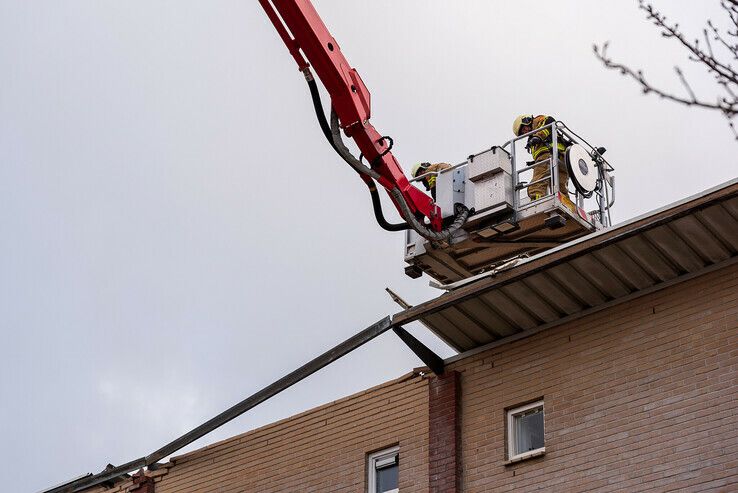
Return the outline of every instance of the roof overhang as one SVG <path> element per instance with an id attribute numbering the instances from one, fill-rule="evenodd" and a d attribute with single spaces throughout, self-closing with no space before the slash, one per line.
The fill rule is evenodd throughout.
<path id="1" fill-rule="evenodd" d="M 738 261 L 738 178 L 694 196 L 613 227 L 582 238 L 517 263 L 508 268 L 481 275 L 445 294 L 396 314 L 392 323 L 400 325 L 419 320 L 458 352 L 481 350 L 501 339 L 525 337 L 544 329 L 632 299 L 734 263 Z"/>

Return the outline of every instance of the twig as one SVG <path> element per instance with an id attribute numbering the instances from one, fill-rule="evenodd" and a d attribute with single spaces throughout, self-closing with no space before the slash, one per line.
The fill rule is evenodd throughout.
<path id="1" fill-rule="evenodd" d="M 634 70 L 622 64 L 614 62 L 608 57 L 606 51 L 609 43 L 604 43 L 602 49 L 596 45 L 593 47 L 595 54 L 603 63 L 607 68 L 619 70 L 622 74 L 630 77 L 641 85 L 642 90 L 644 94 L 653 93 L 658 95 L 663 98 L 689 106 L 696 106 L 714 110 L 718 110 L 730 117 L 738 115 L 738 101 L 711 103 L 697 100 L 691 89 L 682 77 L 683 82 L 690 93 L 691 99 L 686 99 L 669 93 L 651 85 L 646 80 L 642 70 Z M 676 66 L 677 74 L 682 73 Z"/>
<path id="2" fill-rule="evenodd" d="M 692 89 L 689 85 L 685 78 L 683 73 L 679 67 L 675 65 L 674 69 L 684 87 L 685 87 L 691 98 L 691 103 L 696 103 L 697 101 L 695 94 Z"/>
<path id="3" fill-rule="evenodd" d="M 666 16 L 658 11 L 649 3 L 644 0 L 638 0 L 638 8 L 646 12 L 646 19 L 652 22 L 659 29 L 663 37 L 676 39 L 687 51 L 687 58 L 703 66 L 707 73 L 715 77 L 715 81 L 722 89 L 727 96 L 717 96 L 714 102 L 697 96 L 680 68 L 676 65 L 674 69 L 681 84 L 687 92 L 687 96 L 679 96 L 654 86 L 647 81 L 642 70 L 634 70 L 624 64 L 613 61 L 607 54 L 608 42 L 604 43 L 601 47 L 594 46 L 594 54 L 607 68 L 619 71 L 623 75 L 634 80 L 645 94 L 653 93 L 665 99 L 688 106 L 694 106 L 720 112 L 728 121 L 728 125 L 736 140 L 738 140 L 738 132 L 732 119 L 738 115 L 738 73 L 730 62 L 738 60 L 738 39 L 734 44 L 733 39 L 738 37 L 738 0 L 720 0 L 720 4 L 734 30 L 723 31 L 732 38 L 727 39 L 711 20 L 707 19 L 707 28 L 703 28 L 702 33 L 704 40 L 705 50 L 701 47 L 699 38 L 690 42 L 680 30 L 678 23 L 668 23 Z M 718 42 L 714 47 L 712 41 Z"/>

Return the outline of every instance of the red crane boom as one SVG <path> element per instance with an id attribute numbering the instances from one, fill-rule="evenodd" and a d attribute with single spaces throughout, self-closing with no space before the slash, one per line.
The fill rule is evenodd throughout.
<path id="1" fill-rule="evenodd" d="M 411 227 L 430 239 L 446 239 L 463 224 L 469 211 L 458 211 L 457 220 L 447 230 L 442 230 L 442 213 L 431 197 L 409 183 L 399 164 L 391 152 L 392 140 L 381 135 L 369 121 L 371 114 L 371 97 L 358 72 L 349 63 L 342 53 L 340 48 L 309 0 L 259 0 L 267 15 L 308 81 L 313 81 L 309 67 L 312 66 L 331 98 L 332 110 L 333 146 L 340 133 L 335 125 L 339 124 L 346 135 L 352 138 L 371 167 L 363 166 L 364 172 L 355 165 L 360 161 L 350 162 L 376 194 L 373 179 L 386 189 L 402 217 L 409 223 L 405 229 Z M 342 151 L 349 152 L 339 141 L 337 152 L 350 161 Z M 422 219 L 428 218 L 428 226 Z"/>

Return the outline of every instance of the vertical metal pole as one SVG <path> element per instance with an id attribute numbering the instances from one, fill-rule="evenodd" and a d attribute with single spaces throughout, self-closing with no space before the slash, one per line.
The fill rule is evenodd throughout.
<path id="1" fill-rule="evenodd" d="M 515 218 L 517 219 L 517 215 L 519 200 L 519 193 L 518 186 L 519 180 L 517 171 L 516 148 L 517 139 L 513 139 L 511 146 L 512 173 L 513 200 L 513 213 Z"/>
<path id="2" fill-rule="evenodd" d="M 603 166 L 604 168 L 604 164 L 600 159 L 596 159 L 596 165 L 598 170 L 598 174 L 600 185 L 600 190 L 595 193 L 599 193 L 599 208 L 600 220 L 604 227 L 609 227 L 608 220 L 606 216 L 606 208 L 608 200 L 607 195 L 607 187 L 608 185 L 606 181 Z"/>
<path id="3" fill-rule="evenodd" d="M 555 198 L 559 189 L 558 161 L 558 146 L 557 131 L 556 122 L 551 123 L 552 141 L 552 148 L 551 163 L 552 169 L 551 173 L 552 181 L 552 194 Z"/>
<path id="4" fill-rule="evenodd" d="M 606 169 L 604 173 L 606 184 L 606 215 L 608 219 L 608 227 L 613 226 L 612 221 L 611 214 L 610 210 L 615 201 L 614 178 L 610 173 L 614 170 L 607 164 L 608 168 Z"/>

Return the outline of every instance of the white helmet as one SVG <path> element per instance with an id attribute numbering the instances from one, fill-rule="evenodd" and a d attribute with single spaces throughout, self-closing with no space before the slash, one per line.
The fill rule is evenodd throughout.
<path id="1" fill-rule="evenodd" d="M 522 125 L 531 125 L 533 121 L 533 115 L 520 115 L 514 120 L 512 128 L 514 135 L 519 136 Z"/>
<path id="2" fill-rule="evenodd" d="M 416 163 L 413 167 L 411 171 L 411 173 L 412 177 L 416 177 L 420 174 L 422 174 L 420 172 L 426 170 L 429 165 L 429 163 L 425 162 L 421 163 Z"/>

